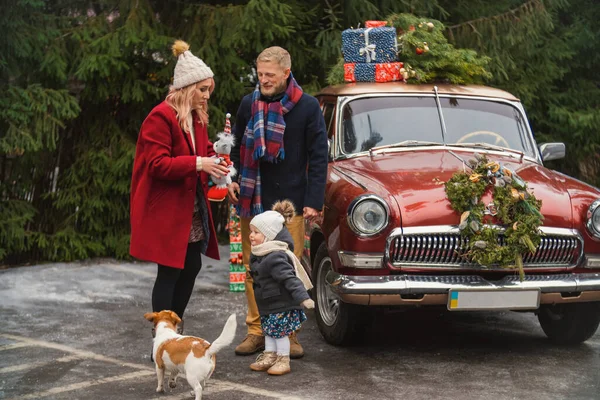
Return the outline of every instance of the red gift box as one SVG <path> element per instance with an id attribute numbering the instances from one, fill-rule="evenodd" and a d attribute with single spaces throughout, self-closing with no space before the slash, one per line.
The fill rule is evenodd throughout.
<path id="1" fill-rule="evenodd" d="M 396 62 L 392 63 L 381 63 L 375 64 L 375 82 L 383 82 L 398 81 L 403 79 L 400 70 L 403 66 L 403 62 Z"/>
<path id="2" fill-rule="evenodd" d="M 368 20 L 370 21 L 365 21 L 365 28 L 372 28 L 383 27 L 387 26 L 388 22 L 386 21 L 382 21 Z"/>
<path id="3" fill-rule="evenodd" d="M 345 63 L 344 66 L 344 80 L 347 82 L 354 82 L 356 81 L 354 71 L 355 73 L 355 63 Z"/>
<path id="4" fill-rule="evenodd" d="M 402 81 L 403 79 L 400 69 L 404 67 L 402 62 L 394 62 L 390 63 L 344 63 L 344 80 L 347 82 L 380 82 Z"/>

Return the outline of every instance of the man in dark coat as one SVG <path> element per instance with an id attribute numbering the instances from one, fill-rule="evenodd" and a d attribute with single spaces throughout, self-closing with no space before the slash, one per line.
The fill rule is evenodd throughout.
<path id="1" fill-rule="evenodd" d="M 285 49 L 278 47 L 271 47 L 264 50 L 257 58 L 257 73 L 259 82 L 254 92 L 243 98 L 237 113 L 234 131 L 236 146 L 232 149 L 231 158 L 238 173 L 237 181 L 229 185 L 229 198 L 236 206 L 241 219 L 243 262 L 248 272 L 250 251 L 249 234 L 249 221 L 255 215 L 270 208 L 278 200 L 289 199 L 302 214 L 296 215 L 287 226 L 293 238 L 296 256 L 301 259 L 304 243 L 304 219 L 313 220 L 319 217 L 323 204 L 327 170 L 328 147 L 324 118 L 317 99 L 303 92 L 291 73 L 291 57 Z M 245 285 L 248 308 L 246 323 L 248 327 L 248 335 L 236 349 L 237 355 L 249 355 L 264 349 L 264 339 L 260 325 L 260 319 L 253 292 L 251 276 L 247 273 Z M 290 358 L 301 358 L 304 352 L 294 333 L 290 338 L 291 345 Z"/>

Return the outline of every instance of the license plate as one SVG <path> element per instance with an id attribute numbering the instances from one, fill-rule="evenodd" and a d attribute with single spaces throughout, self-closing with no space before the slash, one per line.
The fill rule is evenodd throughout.
<path id="1" fill-rule="evenodd" d="M 470 290 L 456 290 L 454 289 L 449 291 L 448 302 L 448 310 L 453 311 L 482 310 L 512 310 L 535 309 L 539 308 L 540 296 L 540 289 L 535 289 L 513 290 L 514 289 Z"/>

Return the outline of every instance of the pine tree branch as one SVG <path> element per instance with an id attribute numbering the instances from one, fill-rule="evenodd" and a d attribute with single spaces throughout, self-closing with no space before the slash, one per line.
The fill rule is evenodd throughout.
<path id="1" fill-rule="evenodd" d="M 446 27 L 448 31 L 459 29 L 465 26 L 470 26 L 476 32 L 475 25 L 476 24 L 483 22 L 503 20 L 503 19 L 513 17 L 519 20 L 518 14 L 535 9 L 545 10 L 545 6 L 541 0 L 531 0 L 523 4 L 518 7 L 509 10 L 504 13 L 488 17 L 483 17 L 468 21 L 462 22 L 462 23 Z"/>

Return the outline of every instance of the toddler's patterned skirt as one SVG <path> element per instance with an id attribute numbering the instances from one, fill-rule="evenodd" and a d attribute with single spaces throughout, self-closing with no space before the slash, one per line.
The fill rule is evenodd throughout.
<path id="1" fill-rule="evenodd" d="M 293 310 L 261 316 L 261 326 L 264 335 L 270 336 L 274 338 L 280 338 L 287 337 L 300 328 L 301 324 L 307 319 L 305 312 L 299 309 L 295 309 Z"/>

